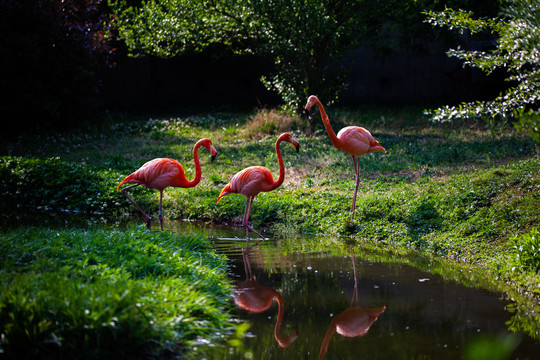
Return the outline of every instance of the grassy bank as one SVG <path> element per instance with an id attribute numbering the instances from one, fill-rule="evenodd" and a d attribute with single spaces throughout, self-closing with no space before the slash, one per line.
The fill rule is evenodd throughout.
<path id="1" fill-rule="evenodd" d="M 230 289 L 224 277 L 224 258 L 215 254 L 205 241 L 195 236 L 180 237 L 166 233 L 157 233 L 135 228 L 125 232 L 82 230 L 55 230 L 31 228 L 0 234 L 0 248 L 2 268 L 0 275 L 0 322 L 2 329 L 0 348 L 5 358 L 96 359 L 119 357 L 139 358 L 166 357 L 180 353 L 197 337 L 210 338 L 231 326 L 225 307 Z"/>
<path id="2" fill-rule="evenodd" d="M 335 130 L 350 124 L 360 125 L 369 129 L 389 153 L 364 155 L 360 160 L 361 180 L 355 220 L 349 222 L 349 212 L 354 186 L 353 169 L 350 157 L 334 148 L 319 121 L 309 125 L 305 119 L 287 116 L 271 110 L 242 114 L 218 113 L 154 119 L 114 116 L 95 128 L 61 134 L 29 136 L 2 143 L 0 147 L 0 206 L 5 217 L 11 210 L 44 209 L 98 213 L 104 216 L 129 215 L 143 222 L 136 210 L 115 188 L 121 179 L 152 158 L 167 157 L 178 159 L 184 166 L 188 179 L 193 177 L 192 146 L 201 137 L 211 138 L 219 153 L 218 158 L 210 164 L 208 152 L 201 150 L 202 182 L 194 189 L 166 189 L 164 200 L 165 221 L 188 219 L 235 225 L 241 221 L 245 200 L 242 196 L 232 195 L 215 204 L 220 190 L 236 172 L 247 166 L 264 165 L 277 175 L 277 163 L 273 143 L 280 132 L 291 131 L 302 144 L 299 155 L 286 143 L 282 147 L 287 172 L 285 184 L 276 191 L 260 195 L 253 205 L 252 219 L 254 226 L 301 232 L 344 235 L 383 250 L 403 247 L 429 254 L 457 260 L 464 264 L 482 267 L 489 277 L 509 283 L 515 293 L 540 294 L 539 281 L 540 262 L 538 232 L 540 224 L 540 161 L 535 144 L 509 126 L 491 127 L 481 123 L 431 124 L 423 115 L 422 108 L 372 109 L 357 110 L 330 110 L 330 117 Z M 159 192 L 137 187 L 132 193 L 139 204 L 155 217 L 158 209 Z"/>

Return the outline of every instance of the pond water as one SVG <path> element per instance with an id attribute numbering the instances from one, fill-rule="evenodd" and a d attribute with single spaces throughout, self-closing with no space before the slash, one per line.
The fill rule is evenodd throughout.
<path id="1" fill-rule="evenodd" d="M 245 232 L 241 229 L 211 228 L 192 225 L 192 230 L 201 232 L 211 240 L 220 253 L 226 254 L 230 258 L 229 275 L 234 281 L 237 292 L 234 298 L 236 316 L 250 326 L 240 346 L 203 346 L 196 358 L 217 359 L 490 359 L 540 359 L 540 342 L 520 333 L 510 332 L 506 323 L 513 317 L 506 307 L 511 303 L 500 294 L 461 285 L 402 263 L 377 261 L 362 253 L 361 246 L 329 245 L 323 250 L 304 253 L 291 250 L 290 243 L 311 243 L 319 241 L 330 244 L 341 243 L 315 237 L 268 233 L 269 240 L 258 244 L 248 251 L 245 248 Z"/>
<path id="2" fill-rule="evenodd" d="M 194 223 L 168 222 L 165 230 L 181 233 L 196 232 L 206 236 L 219 252 L 229 256 L 229 276 L 234 281 L 237 292 L 232 300 L 235 306 L 234 314 L 240 322 L 249 324 L 249 328 L 237 344 L 218 345 L 201 342 L 196 347 L 195 359 L 486 359 L 540 359 L 540 342 L 523 333 L 508 331 L 508 323 L 513 315 L 506 307 L 511 303 L 500 294 L 464 286 L 435 274 L 422 271 L 403 262 L 381 259 L 364 251 L 359 244 L 345 244 L 339 239 L 269 232 L 264 235 L 270 238 L 246 251 L 245 244 L 245 232 L 241 228 L 198 225 Z M 92 226 L 112 226 L 104 218 L 87 222 Z M 41 225 L 58 222 L 59 217 L 39 221 Z M 126 227 L 126 223 L 116 222 L 113 227 Z M 15 218 L 14 222 L 21 224 L 24 218 Z M 63 217 L 61 225 L 71 222 Z M 325 244 L 317 247 L 312 244 Z"/>

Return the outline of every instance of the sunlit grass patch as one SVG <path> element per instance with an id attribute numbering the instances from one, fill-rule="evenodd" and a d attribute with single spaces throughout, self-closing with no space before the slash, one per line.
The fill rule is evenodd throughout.
<path id="1" fill-rule="evenodd" d="M 225 279 L 224 258 L 215 254 L 204 239 L 194 236 L 180 236 L 137 229 L 119 232 L 68 230 L 28 229 L 2 234 L 0 240 L 2 267 L 0 274 L 0 328 L 2 332 L 0 347 L 7 357 L 74 358 L 104 359 L 115 356 L 132 357 L 166 355 L 171 351 L 180 352 L 199 336 L 210 339 L 231 326 L 226 304 L 230 288 Z"/>
<path id="2" fill-rule="evenodd" d="M 294 135 L 294 132 L 306 127 L 302 125 L 301 119 L 297 116 L 291 115 L 283 111 L 272 109 L 260 109 L 254 114 L 250 116 L 243 127 L 243 131 L 249 139 L 260 139 L 267 136 L 277 136 L 284 132 L 290 132 Z"/>

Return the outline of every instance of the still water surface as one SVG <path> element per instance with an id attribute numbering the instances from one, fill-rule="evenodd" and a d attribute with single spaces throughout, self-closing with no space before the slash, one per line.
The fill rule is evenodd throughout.
<path id="1" fill-rule="evenodd" d="M 370 261 L 363 257 L 361 248 L 357 246 L 329 246 L 328 250 L 304 253 L 290 251 L 283 234 L 268 234 L 269 240 L 261 243 L 249 251 L 245 250 L 245 232 L 241 229 L 192 228 L 196 231 L 201 232 L 210 239 L 218 250 L 230 257 L 229 276 L 234 280 L 237 292 L 234 298 L 236 316 L 250 325 L 241 348 L 230 346 L 204 346 L 199 357 L 209 359 L 442 359 L 540 359 L 540 343 L 526 335 L 508 331 L 506 323 L 512 316 L 505 308 L 510 303 L 500 294 L 463 286 L 405 264 Z M 306 238 L 296 236 L 294 241 L 303 242 Z"/>
<path id="2" fill-rule="evenodd" d="M 344 245 L 341 240 L 282 233 L 267 233 L 268 239 L 246 252 L 244 230 L 240 228 L 207 226 L 182 222 L 169 222 L 167 230 L 180 233 L 195 232 L 207 237 L 219 252 L 229 256 L 229 276 L 235 283 L 237 292 L 231 301 L 235 306 L 234 314 L 240 322 L 249 324 L 249 328 L 241 340 L 242 346 L 197 344 L 196 359 L 476 359 L 540 359 L 540 342 L 524 334 L 508 331 L 507 323 L 513 315 L 506 309 L 509 302 L 500 294 L 461 285 L 403 263 L 374 260 L 363 253 L 361 245 Z M 104 219 L 86 220 L 88 226 L 110 228 L 111 224 Z M 67 221 L 64 225 L 84 227 L 85 220 L 78 216 Z M 319 250 L 310 250 L 304 244 L 318 242 L 331 244 Z M 59 216 L 51 219 L 43 218 L 40 224 L 58 226 Z M 115 222 L 112 228 L 125 228 L 129 223 Z M 8 221 L 22 225 L 26 219 L 16 218 Z"/>

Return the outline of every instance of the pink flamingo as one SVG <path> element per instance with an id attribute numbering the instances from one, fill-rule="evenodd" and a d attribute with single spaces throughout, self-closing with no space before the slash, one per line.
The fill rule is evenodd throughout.
<path id="1" fill-rule="evenodd" d="M 354 219 L 355 203 L 360 179 L 359 174 L 359 167 L 357 163 L 356 157 L 369 153 L 376 152 L 387 152 L 373 137 L 369 131 L 362 127 L 354 126 L 345 127 L 338 132 L 337 137 L 332 128 L 329 119 L 322 104 L 316 96 L 312 95 L 308 99 L 305 109 L 305 114 L 310 117 L 309 111 L 313 105 L 317 105 L 320 111 L 321 118 L 332 143 L 336 148 L 345 152 L 352 156 L 356 179 L 355 190 L 352 203 L 351 211 L 351 215 Z"/>
<path id="2" fill-rule="evenodd" d="M 137 170 L 122 180 L 116 189 L 118 191 L 123 183 L 136 184 L 120 190 L 137 208 L 141 212 L 145 219 L 147 228 L 151 227 L 151 219 L 136 203 L 126 192 L 126 190 L 142 185 L 151 189 L 156 189 L 160 191 L 159 214 L 159 219 L 161 226 L 161 230 L 163 230 L 162 201 L 164 189 L 168 187 L 177 187 L 188 188 L 196 186 L 201 181 L 201 169 L 199 159 L 198 150 L 200 146 L 204 146 L 211 154 L 212 162 L 218 153 L 212 143 L 209 139 L 200 139 L 194 146 L 193 151 L 193 155 L 195 167 L 195 177 L 191 182 L 186 179 L 183 167 L 178 161 L 168 158 L 157 158 L 149 161 L 143 165 Z"/>
<path id="3" fill-rule="evenodd" d="M 233 298 L 236 305 L 240 308 L 253 313 L 259 313 L 268 309 L 272 305 L 274 298 L 278 304 L 278 314 L 274 330 L 274 336 L 280 347 L 285 348 L 289 346 L 299 337 L 295 331 L 289 336 L 284 336 L 280 334 L 280 329 L 284 313 L 284 300 L 281 294 L 277 291 L 270 287 L 261 285 L 252 274 L 249 259 L 249 252 L 247 248 L 242 250 L 246 275 L 246 280 L 234 284 L 237 291 Z"/>
<path id="4" fill-rule="evenodd" d="M 358 337 L 366 335 L 371 326 L 386 309 L 385 306 L 374 308 L 362 308 L 358 306 L 358 282 L 353 248 L 351 255 L 353 264 L 354 282 L 354 288 L 351 305 L 338 315 L 334 316 L 323 340 L 318 359 L 322 360 L 327 352 L 331 338 L 335 332 L 346 337 Z"/>
<path id="5" fill-rule="evenodd" d="M 276 189 L 284 182 L 285 176 L 285 169 L 280 149 L 280 143 L 284 141 L 292 143 L 298 153 L 299 149 L 299 142 L 289 133 L 284 133 L 280 135 L 275 144 L 275 150 L 277 155 L 279 166 L 279 178 L 274 182 L 271 172 L 267 168 L 260 166 L 255 166 L 246 168 L 237 173 L 223 189 L 220 194 L 216 203 L 220 201 L 223 196 L 233 193 L 245 195 L 246 199 L 245 211 L 242 224 L 246 229 L 246 235 L 247 237 L 246 246 L 248 246 L 249 240 L 249 231 L 256 233 L 262 240 L 266 240 L 262 235 L 251 227 L 248 222 L 251 208 L 255 197 L 261 192 L 268 192 Z"/>

